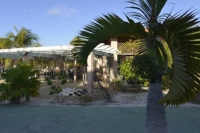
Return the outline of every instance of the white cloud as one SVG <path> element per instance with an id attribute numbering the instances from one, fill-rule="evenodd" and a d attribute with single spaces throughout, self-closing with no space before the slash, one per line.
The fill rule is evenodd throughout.
<path id="1" fill-rule="evenodd" d="M 65 5 L 61 5 L 59 4 L 55 6 L 47 11 L 47 14 L 52 15 L 59 15 L 63 17 L 69 17 L 73 14 L 77 13 L 76 9 L 70 8 Z"/>

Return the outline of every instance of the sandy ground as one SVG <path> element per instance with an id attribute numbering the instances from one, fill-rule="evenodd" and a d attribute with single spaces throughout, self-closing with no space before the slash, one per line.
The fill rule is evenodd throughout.
<path id="1" fill-rule="evenodd" d="M 52 104 L 61 105 L 76 105 L 95 106 L 125 106 L 123 107 L 130 106 L 146 106 L 147 100 L 147 98 L 148 88 L 143 88 L 139 91 L 135 88 L 128 88 L 127 87 L 126 92 L 112 91 L 112 102 L 107 102 L 103 97 L 97 98 L 99 96 L 94 97 L 92 102 L 85 102 L 84 103 L 83 98 L 76 96 L 65 96 L 59 95 L 59 104 L 56 99 L 56 95 L 48 95 L 48 94 L 50 91 L 49 86 L 45 83 L 47 82 L 42 81 L 41 87 L 39 91 L 41 95 L 40 97 L 36 98 L 30 98 L 30 100 L 31 101 L 27 102 L 24 100 L 21 101 L 22 104 L 26 104 L 43 105 L 48 105 Z M 83 88 L 83 84 L 80 80 L 76 83 L 70 81 L 61 87 L 63 88 L 67 88 L 65 87 L 72 88 Z M 193 105 L 195 104 L 187 103 L 189 104 L 184 104 L 187 106 Z M 166 92 L 163 92 L 163 94 L 166 94 Z M 7 102 L 3 103 L 6 104 Z"/>
<path id="2" fill-rule="evenodd" d="M 148 89 L 149 88 L 143 88 L 139 91 L 135 88 L 128 88 L 127 87 L 126 92 L 122 92 L 116 91 L 112 92 L 112 102 L 108 102 L 103 98 L 94 98 L 92 102 L 83 102 L 81 99 L 81 97 L 75 96 L 64 96 L 60 95 L 59 98 L 59 104 L 56 99 L 56 95 L 50 96 L 52 95 L 48 95 L 49 91 L 50 91 L 48 86 L 47 86 L 45 82 L 43 82 L 41 87 L 40 90 L 41 97 L 37 98 L 31 98 L 29 102 L 24 102 L 22 103 L 28 104 L 47 105 L 51 104 L 62 105 L 75 105 L 94 106 L 111 106 L 109 107 L 116 106 L 120 106 L 124 107 L 129 106 L 146 106 L 147 101 Z M 72 88 L 82 88 L 83 86 L 82 81 L 81 83 L 80 81 L 76 83 L 72 82 L 68 82 L 62 87 L 65 88 L 67 87 Z M 193 105 L 195 104 L 188 103 L 183 106 L 188 106 Z M 163 92 L 164 95 L 168 92 L 164 91 Z"/>

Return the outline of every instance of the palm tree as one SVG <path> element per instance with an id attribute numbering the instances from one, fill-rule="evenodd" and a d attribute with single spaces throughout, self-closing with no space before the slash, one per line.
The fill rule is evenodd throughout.
<path id="1" fill-rule="evenodd" d="M 76 36 L 70 41 L 70 45 L 72 45 L 76 46 L 77 42 L 80 42 L 79 44 L 83 44 L 81 42 L 85 40 L 84 39 L 79 37 L 80 36 Z"/>
<path id="2" fill-rule="evenodd" d="M 18 30 L 15 25 L 14 28 L 17 33 L 16 35 L 12 32 L 8 32 L 7 34 L 7 38 L 13 41 L 14 44 L 13 45 L 18 48 L 25 47 L 35 46 L 36 44 L 36 47 L 38 43 L 37 42 L 39 38 L 38 37 L 36 34 L 32 33 L 32 31 L 27 29 L 23 27 L 18 31 Z"/>
<path id="3" fill-rule="evenodd" d="M 172 81 L 168 93 L 164 97 L 162 96 L 161 85 L 156 82 L 151 84 L 148 93 L 145 127 L 145 133 L 160 133 L 160 132 L 164 133 L 168 132 L 167 123 L 165 113 L 165 105 L 177 106 L 190 101 L 195 98 L 200 91 L 200 71 L 199 67 L 200 63 L 199 56 L 200 58 L 200 32 L 199 34 L 200 27 L 195 26 L 200 22 L 195 16 L 199 13 L 195 10 L 188 10 L 184 12 L 179 12 L 173 15 L 169 13 L 161 15 L 160 14 L 167 1 L 168 0 L 129 0 L 128 3 L 132 6 L 128 7 L 134 10 L 127 15 L 125 15 L 128 20 L 125 21 L 115 14 L 105 14 L 96 18 L 95 20 L 86 26 L 80 32 L 78 36 L 85 40 L 76 42 L 77 47 L 74 50 L 75 58 L 84 64 L 87 64 L 87 58 L 91 51 L 100 43 L 104 42 L 104 41 L 114 37 L 125 36 L 134 36 L 142 40 L 139 46 L 139 54 L 146 54 L 155 59 L 155 61 L 160 68 L 158 72 L 161 74 L 165 74 L 167 69 L 167 59 L 166 50 L 164 49 L 163 42 L 167 44 L 171 52 L 173 65 L 172 66 Z M 136 23 L 130 16 L 140 21 Z"/>
<path id="4" fill-rule="evenodd" d="M 0 38 L 0 49 L 9 49 L 13 47 L 13 43 L 10 39 L 6 38 Z M 5 62 L 6 62 L 4 57 L 3 59 L 2 57 L 2 63 L 5 68 Z"/>
<path id="5" fill-rule="evenodd" d="M 32 46 L 33 47 L 38 47 L 42 45 L 39 43 L 38 42 L 38 36 L 35 34 L 30 31 L 32 30 L 29 30 L 23 27 L 24 28 L 21 28 L 18 32 L 18 30 L 15 25 L 14 28 L 17 33 L 16 35 L 12 32 L 8 32 L 6 36 L 6 38 L 0 38 L 0 49 L 6 49 L 15 48 L 28 47 Z M 3 59 L 3 63 L 5 67 L 5 59 Z M 10 66 L 13 62 L 13 61 L 12 59 Z"/>
<path id="6" fill-rule="evenodd" d="M 13 47 L 13 43 L 10 39 L 6 38 L 0 38 L 0 49 L 8 49 Z"/>

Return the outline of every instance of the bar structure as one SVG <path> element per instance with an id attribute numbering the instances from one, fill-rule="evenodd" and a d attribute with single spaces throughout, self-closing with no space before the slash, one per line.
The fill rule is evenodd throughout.
<path id="1" fill-rule="evenodd" d="M 59 70 L 60 70 L 61 65 L 59 64 L 59 60 L 61 59 L 65 59 L 65 61 L 69 61 L 69 60 L 73 61 L 74 67 L 74 82 L 78 81 L 77 80 L 77 62 L 78 61 L 74 60 L 72 52 L 73 52 L 74 46 L 70 45 L 66 46 L 56 46 L 40 47 L 36 47 L 18 48 L 4 49 L 0 49 L 0 58 L 10 58 L 15 59 L 15 66 L 17 62 L 17 59 L 23 59 L 25 62 L 29 60 L 30 59 L 34 59 L 34 57 L 40 57 L 47 58 L 51 58 L 56 60 L 56 69 Z M 113 39 L 114 43 L 115 44 L 111 43 L 111 47 L 110 45 L 106 45 L 103 43 L 100 44 L 96 47 L 94 49 L 88 57 L 88 63 L 87 70 L 87 74 L 85 74 L 84 75 L 83 80 L 87 80 L 87 83 L 89 95 L 92 95 L 93 88 L 93 82 L 94 62 L 94 56 L 98 56 L 107 57 L 113 59 L 114 59 L 115 64 L 111 65 L 111 70 L 116 69 L 116 54 L 120 52 L 117 48 L 115 42 L 116 44 L 115 39 Z M 63 64 L 63 68 L 68 70 L 68 66 L 65 64 Z M 84 73 L 85 73 L 86 70 L 84 68 Z M 116 74 L 114 74 L 115 76 L 113 77 L 116 77 Z M 49 69 L 50 69 L 49 65 L 48 68 Z M 67 71 L 66 71 L 67 73 L 69 72 Z M 84 81 L 83 81 L 84 83 L 86 82 Z"/>

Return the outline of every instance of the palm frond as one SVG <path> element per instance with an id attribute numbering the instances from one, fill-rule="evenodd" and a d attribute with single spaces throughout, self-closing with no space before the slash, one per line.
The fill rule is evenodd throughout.
<path id="1" fill-rule="evenodd" d="M 172 81 L 169 92 L 168 93 L 165 97 L 160 100 L 160 103 L 163 103 L 167 105 L 178 105 L 190 101 L 195 98 L 198 93 L 200 93 L 200 84 L 199 86 L 200 80 L 200 68 L 197 66 L 200 66 L 200 27 L 195 26 L 199 23 L 199 22 L 198 18 L 195 18 L 198 12 L 194 10 L 193 11 L 187 10 L 186 12 L 182 13 L 178 13 L 174 15 L 169 17 L 161 24 L 161 23 L 156 27 L 154 29 L 154 33 L 160 35 L 167 43 L 170 49 L 172 55 L 173 63 L 172 70 L 173 68 L 172 75 Z"/>
<path id="2" fill-rule="evenodd" d="M 4 49 L 13 47 L 14 43 L 13 41 L 7 38 L 0 38 L 0 49 Z"/>
<path id="3" fill-rule="evenodd" d="M 86 64 L 87 62 L 87 58 L 91 51 L 100 43 L 102 43 L 108 39 L 120 36 L 136 36 L 139 38 L 145 38 L 147 35 L 144 28 L 141 23 L 135 23 L 134 21 L 127 17 L 128 21 L 129 22 L 126 22 L 120 18 L 120 17 L 115 14 L 106 14 L 108 15 L 104 15 L 101 17 L 97 17 L 94 22 L 89 23 L 91 24 L 85 26 L 83 30 L 78 35 L 82 40 L 75 41 L 73 45 L 75 45 L 76 46 L 73 52 L 74 54 L 75 59 L 79 60 L 81 63 Z"/>
<path id="4" fill-rule="evenodd" d="M 144 22 L 148 22 L 153 21 L 153 22 L 157 21 L 157 19 L 167 0 L 130 0 L 127 2 L 133 5 L 129 7 L 126 8 L 130 8 L 136 10 L 134 11 L 129 13 L 129 15 L 130 15 L 135 18 L 143 21 Z M 139 14 L 138 12 L 139 10 Z"/>
<path id="5" fill-rule="evenodd" d="M 38 39 L 39 39 L 37 35 L 33 33 L 32 32 L 32 31 L 23 27 L 18 31 L 16 28 L 17 27 L 14 27 L 17 32 L 16 36 L 13 32 L 8 32 L 7 35 L 6 35 L 8 39 L 12 40 L 14 42 L 14 46 L 17 47 L 25 47 L 34 46 L 34 43 L 37 43 Z"/>

